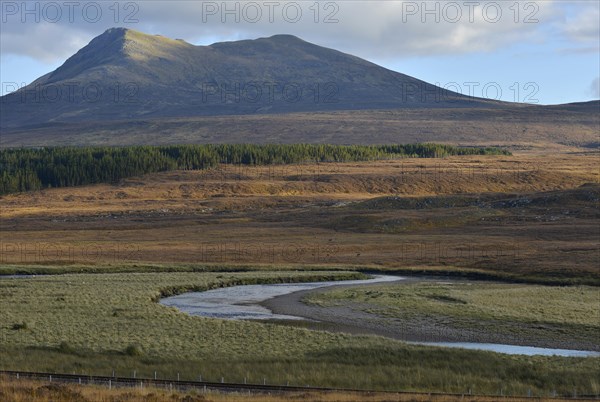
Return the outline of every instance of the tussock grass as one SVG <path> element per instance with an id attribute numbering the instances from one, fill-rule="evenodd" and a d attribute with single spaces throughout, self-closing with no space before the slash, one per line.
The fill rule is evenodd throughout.
<path id="1" fill-rule="evenodd" d="M 599 394 L 600 359 L 508 356 L 482 352 L 450 350 L 413 346 L 384 338 L 327 333 L 271 324 L 192 317 L 154 302 L 162 295 L 239 284 L 310 280 L 354 277 L 356 273 L 318 272 L 113 273 L 100 275 L 73 274 L 25 279 L 0 279 L 0 368 L 5 369 L 92 374 L 130 376 L 136 369 L 138 376 L 152 377 L 155 370 L 161 378 L 197 379 L 200 374 L 205 380 L 239 382 L 261 383 L 266 377 L 268 383 L 387 390 L 412 390 L 462 392 L 495 393 L 503 387 L 505 394 L 525 395 L 529 389 L 538 395 L 547 395 L 553 391 L 569 394 L 575 386 L 579 393 Z M 14 322 L 28 322 L 27 330 L 14 331 L 10 327 Z"/>
<path id="2" fill-rule="evenodd" d="M 450 284 L 440 283 L 414 283 L 410 284 L 376 285 L 363 288 L 337 289 L 312 295 L 308 299 L 322 304 L 333 303 L 342 303 L 348 300 L 357 301 L 364 301 L 380 307 L 391 314 L 412 312 L 416 314 L 433 313 L 450 316 L 500 320 L 507 319 L 531 323 L 549 322 L 554 323 L 592 325 L 600 329 L 600 323 L 597 319 L 600 314 L 600 294 L 597 288 L 585 286 L 573 287 L 556 287 L 532 285 L 486 283 L 468 284 L 454 283 Z"/>
<path id="3" fill-rule="evenodd" d="M 424 320 L 429 323 L 438 323 L 439 327 L 465 328 L 487 332 L 492 328 L 495 333 L 525 338 L 538 336 L 573 345 L 576 341 L 591 344 L 600 345 L 600 293 L 596 287 L 584 286 L 565 287 L 515 284 L 483 283 L 415 283 L 411 284 L 393 284 L 332 290 L 309 295 L 305 301 L 322 306 L 346 305 L 350 303 L 356 308 L 375 313 L 380 316 L 409 320 Z"/>

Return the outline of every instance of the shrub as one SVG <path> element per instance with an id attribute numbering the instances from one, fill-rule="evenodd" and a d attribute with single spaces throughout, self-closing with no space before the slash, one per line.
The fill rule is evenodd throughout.
<path id="1" fill-rule="evenodd" d="M 58 349 L 60 352 L 67 353 L 74 353 L 75 351 L 75 349 L 67 342 L 64 341 L 59 344 Z"/>
<path id="2" fill-rule="evenodd" d="M 27 323 L 23 322 L 19 323 L 16 323 L 12 325 L 12 329 L 15 330 L 24 330 L 28 329 L 28 327 Z"/>
<path id="3" fill-rule="evenodd" d="M 135 345 L 130 345 L 125 348 L 124 353 L 125 354 L 133 357 L 140 356 L 143 354 L 141 349 L 139 346 Z"/>

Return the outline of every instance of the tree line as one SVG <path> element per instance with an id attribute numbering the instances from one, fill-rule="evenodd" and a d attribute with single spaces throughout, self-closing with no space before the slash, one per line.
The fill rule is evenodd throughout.
<path id="1" fill-rule="evenodd" d="M 124 178 L 156 172 L 175 170 L 196 170 L 214 167 L 221 163 L 251 165 L 288 164 L 311 162 L 343 162 L 366 161 L 407 157 L 422 158 L 436 158 L 454 155 L 511 155 L 508 151 L 495 148 L 454 147 L 454 145 L 428 144 L 383 145 L 364 146 L 360 145 L 331 145 L 319 144 L 263 145 L 241 144 L 104 147 L 52 147 L 5 149 L 0 151 L 0 195 L 56 187 L 65 187 L 99 183 L 112 183 Z"/>

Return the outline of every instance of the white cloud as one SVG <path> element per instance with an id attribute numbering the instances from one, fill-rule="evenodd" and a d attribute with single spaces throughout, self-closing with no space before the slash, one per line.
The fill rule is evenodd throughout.
<path id="1" fill-rule="evenodd" d="M 35 23 L 31 15 L 25 15 L 27 22 L 23 24 L 21 10 L 6 9 L 5 3 L 12 3 L 22 8 L 22 2 L 2 2 L 3 18 L 0 45 L 3 54 L 27 55 L 42 60 L 55 62 L 71 55 L 97 35 L 112 26 L 123 26 L 149 33 L 154 33 L 204 44 L 214 41 L 261 37 L 281 33 L 290 33 L 312 42 L 369 58 L 383 60 L 419 55 L 462 54 L 476 52 L 488 52 L 517 43 L 549 40 L 544 29 L 561 19 L 561 9 L 555 1 L 521 2 L 516 23 L 514 2 L 491 2 L 483 0 L 478 7 L 474 8 L 471 21 L 470 9 L 463 0 L 427 2 L 428 11 L 437 7 L 436 14 L 427 14 L 422 1 L 351 1 L 319 2 L 319 12 L 316 16 L 313 2 L 275 0 L 276 7 L 266 6 L 269 2 L 261 0 L 255 1 L 228 2 L 228 9 L 238 7 L 239 22 L 235 22 L 236 16 L 225 12 L 220 1 L 164 1 L 121 2 L 117 15 L 112 2 L 82 2 L 70 16 L 68 9 L 62 9 L 62 18 L 55 23 L 49 22 L 56 15 L 49 10 L 40 9 L 40 23 Z M 588 37 L 594 33 L 587 13 L 579 30 L 563 30 L 574 41 Z M 251 3 L 258 4 L 262 17 L 255 23 L 249 22 L 257 15 Z M 88 3 L 101 5 L 101 17 L 96 23 L 96 6 L 85 8 Z M 302 15 L 298 22 L 291 22 L 299 5 Z M 531 13 L 538 23 L 525 23 L 524 19 Z M 496 5 L 501 5 L 501 17 L 495 23 Z M 31 10 L 37 2 L 28 0 L 28 6 Z M 324 23 L 327 16 L 339 22 Z"/>
<path id="2" fill-rule="evenodd" d="M 575 15 L 566 19 L 562 25 L 562 29 L 567 36 L 574 41 L 586 43 L 593 43 L 597 45 L 600 41 L 600 2 L 594 1 L 584 3 Z"/>

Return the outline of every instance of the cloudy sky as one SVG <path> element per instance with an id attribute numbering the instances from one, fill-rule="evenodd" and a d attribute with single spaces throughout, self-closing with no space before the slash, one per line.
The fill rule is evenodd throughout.
<path id="1" fill-rule="evenodd" d="M 356 55 L 397 71 L 470 95 L 533 103 L 551 104 L 600 99 L 600 0 L 568 1 L 545 0 L 537 1 L 462 1 L 380 1 L 328 0 L 288 1 L 276 0 L 254 1 L 166 1 L 154 0 L 132 1 L 1 1 L 0 52 L 0 76 L 3 94 L 57 68 L 70 56 L 107 28 L 121 26 L 149 33 L 184 39 L 192 44 L 205 45 L 220 41 L 263 37 L 281 33 L 293 34 L 314 43 Z"/>

